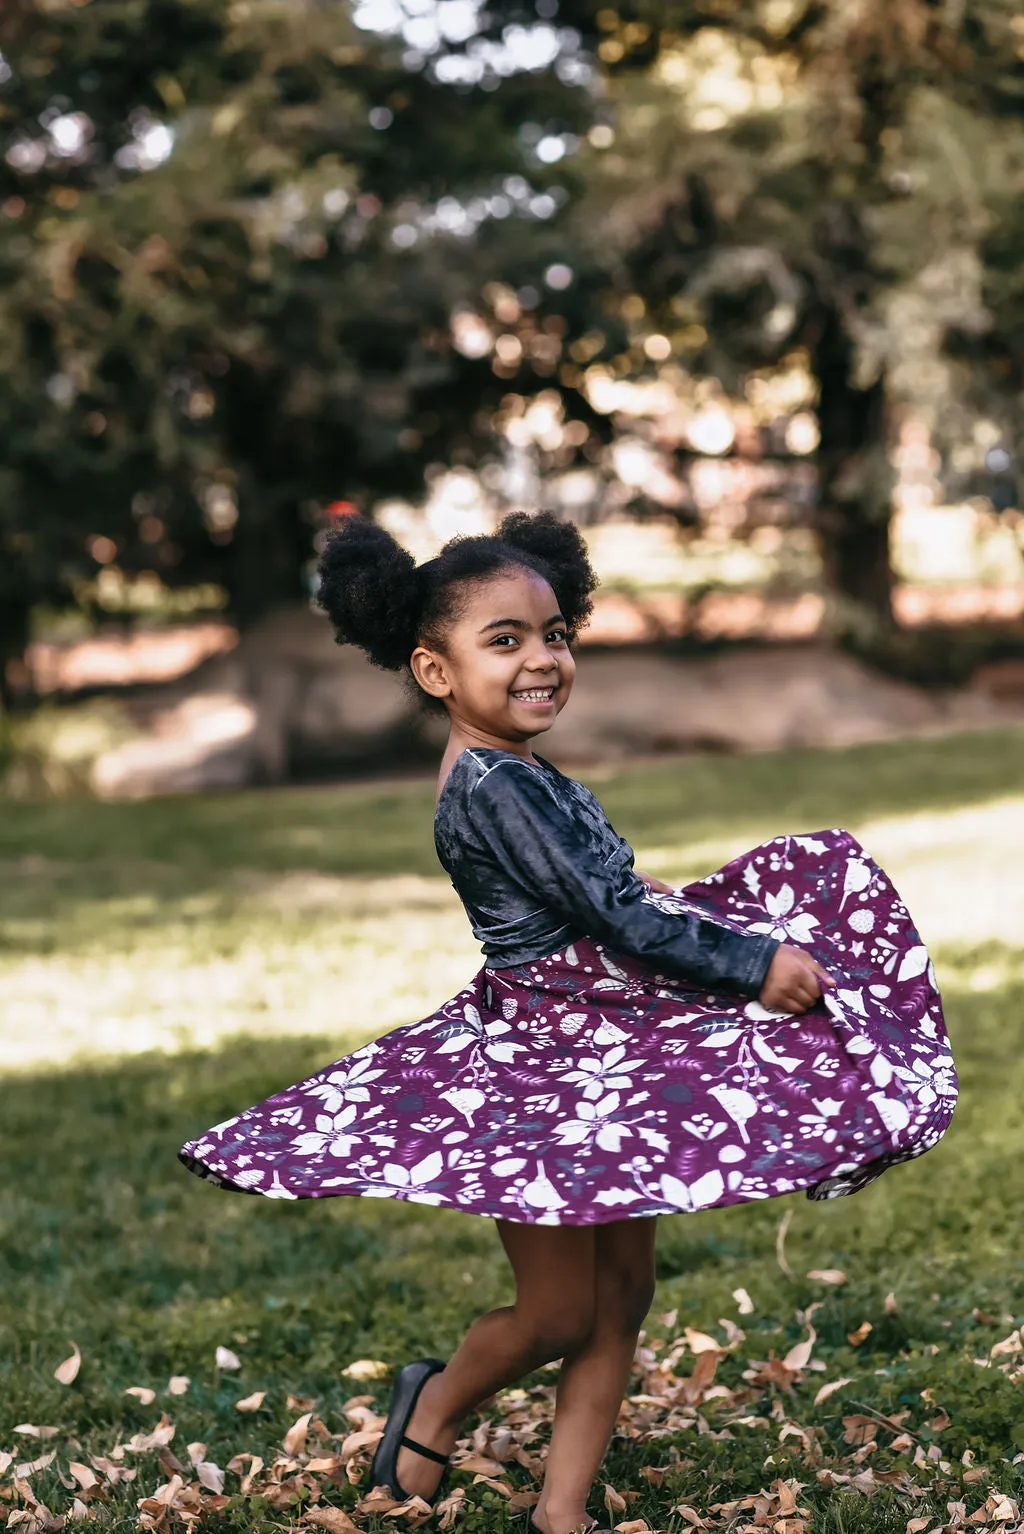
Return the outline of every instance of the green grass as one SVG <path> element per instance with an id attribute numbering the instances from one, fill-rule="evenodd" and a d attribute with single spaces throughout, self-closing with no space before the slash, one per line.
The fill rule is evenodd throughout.
<path id="1" fill-rule="evenodd" d="M 71 1504 L 57 1471 L 151 1428 L 164 1408 L 177 1424 L 173 1450 L 199 1439 L 219 1466 L 242 1449 L 271 1458 L 297 1412 L 286 1396 L 312 1396 L 330 1430 L 341 1430 L 343 1402 L 363 1390 L 383 1400 L 387 1382 L 357 1384 L 339 1373 L 350 1361 L 448 1352 L 475 1313 L 510 1296 L 490 1224 L 458 1214 L 363 1200 L 287 1205 L 223 1194 L 190 1179 L 174 1162 L 181 1141 L 385 1027 L 428 1011 L 466 979 L 476 953 L 430 845 L 431 785 L 376 784 L 116 806 L 61 802 L 7 808 L 0 826 L 0 963 L 8 1070 L 0 1086 L 0 1447 L 27 1461 L 56 1446 L 59 1458 L 31 1482 L 51 1510 Z M 717 1437 L 723 1405 L 702 1407 L 706 1425 L 665 1439 L 616 1439 L 606 1466 L 610 1483 L 640 1493 L 625 1516 L 674 1533 L 687 1525 L 668 1509 L 681 1501 L 702 1510 L 795 1475 L 815 1534 L 903 1531 L 912 1515 L 943 1527 L 950 1498 L 978 1507 L 993 1487 L 1024 1500 L 1024 1409 L 1020 1380 L 974 1362 L 1024 1320 L 1024 1060 L 1023 735 L 1009 733 L 801 755 L 646 765 L 595 784 L 613 819 L 652 871 L 687 877 L 774 830 L 849 824 L 895 875 L 936 954 L 964 1095 L 945 1143 L 856 1198 L 818 1207 L 797 1198 L 663 1222 L 659 1239 L 659 1292 L 648 1338 L 673 1337 L 686 1325 L 723 1336 L 718 1317 L 741 1321 L 747 1336 L 719 1370 L 727 1386 L 742 1387 L 742 1371 L 801 1340 L 809 1305 L 823 1364 L 790 1394 L 755 1387 L 743 1413 L 766 1421 Z M 909 1470 L 926 1493 L 914 1501 L 890 1487 L 869 1498 L 819 1481 L 822 1466 L 845 1469 L 842 1419 L 860 1406 L 901 1412 L 926 1449 L 933 1437 L 949 1470 Z M 128 1455 L 139 1481 L 118 1489 L 102 1516 L 111 1527 L 135 1527 L 136 1501 L 168 1478 L 151 1454 Z M 292 1527 L 299 1513 L 237 1498 L 222 1516 L 232 1529 Z M 465 1530 L 521 1527 L 478 1485 Z M 52 1376 L 74 1339 L 84 1356 L 78 1380 L 63 1387 Z M 821 1431 L 816 1451 L 779 1431 L 787 1419 Z M 778 1220 L 789 1209 L 788 1278 L 775 1259 Z M 960 1486 L 965 1449 L 989 1470 L 989 1480 Z M 849 1278 L 839 1289 L 806 1278 L 808 1270 L 839 1267 Z M 268 1392 L 260 1412 L 241 1417 L 233 1403 L 256 1389 Z M 883 1438 L 874 1470 L 911 1464 Z M 854 1382 L 815 1408 L 817 1386 L 842 1375 Z M 218 1344 L 240 1355 L 239 1374 L 216 1370 Z M 741 1319 L 731 1292 L 748 1289 L 757 1311 Z M 25 1423 L 57 1428 L 45 1442 L 13 1431 Z M 162 1394 L 172 1374 L 192 1377 L 184 1397 Z M 128 1385 L 156 1389 L 151 1407 L 123 1394 Z M 659 1488 L 639 1472 L 678 1462 Z M 356 1489 L 328 1485 L 328 1498 L 351 1507 Z M 934 1432 L 935 1402 L 950 1414 L 949 1427 Z M 859 1346 L 847 1339 L 864 1320 L 873 1328 Z"/>

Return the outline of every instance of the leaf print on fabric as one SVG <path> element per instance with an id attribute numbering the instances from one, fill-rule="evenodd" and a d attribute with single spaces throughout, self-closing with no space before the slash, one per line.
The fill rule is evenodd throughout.
<path id="1" fill-rule="evenodd" d="M 465 1117 L 470 1126 L 473 1127 L 473 1116 L 486 1102 L 486 1096 L 481 1090 L 470 1088 L 453 1088 L 440 1094 L 442 1099 L 450 1103 L 453 1108 Z"/>
<path id="2" fill-rule="evenodd" d="M 717 1085 L 709 1089 L 709 1095 L 715 1099 L 736 1125 L 744 1144 L 750 1144 L 750 1137 L 746 1128 L 746 1122 L 758 1114 L 758 1104 L 756 1098 L 746 1090 Z"/>
<path id="3" fill-rule="evenodd" d="M 922 946 L 917 946 L 910 949 L 902 959 L 897 976 L 897 982 L 902 982 L 916 977 L 924 973 L 928 967 L 929 959 L 927 949 Z"/>
<path id="4" fill-rule="evenodd" d="M 523 1197 L 526 1203 L 533 1208 L 548 1211 L 558 1210 L 566 1207 L 566 1202 L 557 1192 L 547 1175 L 543 1163 L 538 1163 L 536 1176 L 523 1188 Z"/>
<path id="5" fill-rule="evenodd" d="M 849 858 L 845 867 L 842 895 L 840 902 L 840 911 L 844 908 L 851 894 L 858 894 L 866 890 L 870 886 L 872 877 L 872 869 L 867 860 L 859 857 L 854 856 Z"/>
<path id="6" fill-rule="evenodd" d="M 222 1123 L 182 1148 L 184 1165 L 217 1185 L 258 1196 L 287 1199 L 348 1195 L 444 1205 L 487 1217 L 534 1223 L 584 1225 L 759 1200 L 803 1188 L 813 1200 L 846 1196 L 937 1144 L 950 1121 L 958 1087 L 932 968 L 909 914 L 889 882 L 847 832 L 831 832 L 775 839 L 673 897 L 654 897 L 664 909 L 702 916 L 741 931 L 782 930 L 829 969 L 838 986 L 799 1019 L 723 991 L 713 997 L 582 936 L 568 949 L 510 970 L 484 970 L 431 1016 L 401 1027 Z"/>

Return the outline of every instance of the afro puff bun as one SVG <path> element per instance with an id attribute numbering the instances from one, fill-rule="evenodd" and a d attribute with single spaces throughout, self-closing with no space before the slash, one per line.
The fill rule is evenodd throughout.
<path id="1" fill-rule="evenodd" d="M 521 567 L 530 570 L 547 580 L 555 593 L 571 641 L 592 612 L 591 593 L 597 584 L 581 534 L 574 524 L 561 522 L 548 511 L 533 516 L 517 511 L 504 517 L 495 535 L 452 538 L 436 557 L 417 567 L 411 555 L 383 528 L 363 517 L 352 517 L 327 536 L 320 556 L 317 602 L 331 620 L 337 641 L 361 647 L 375 666 L 396 671 L 407 668 L 412 652 L 421 641 L 441 649 L 446 625 L 458 615 L 463 584 Z"/>
<path id="2" fill-rule="evenodd" d="M 497 529 L 497 541 L 527 556 L 529 564 L 548 579 L 556 595 L 571 638 L 585 625 L 592 611 L 591 594 L 599 583 L 590 563 L 585 543 L 576 524 L 559 521 L 550 511 L 532 515 L 522 512 L 512 512 L 504 518 Z"/>
<path id="3" fill-rule="evenodd" d="M 364 517 L 353 516 L 327 536 L 319 560 L 317 602 L 330 618 L 338 644 L 352 644 L 362 649 L 374 665 L 390 671 L 403 669 L 416 645 L 421 614 L 420 589 L 414 558 L 383 528 Z"/>

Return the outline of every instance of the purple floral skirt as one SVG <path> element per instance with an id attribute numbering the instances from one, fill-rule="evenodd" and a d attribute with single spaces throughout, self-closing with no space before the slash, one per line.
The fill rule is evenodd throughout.
<path id="1" fill-rule="evenodd" d="M 450 1207 L 515 1222 L 584 1225 L 727 1205 L 805 1189 L 813 1200 L 852 1194 L 894 1164 L 920 1155 L 940 1140 L 955 1108 L 957 1082 L 930 958 L 889 879 L 845 831 L 773 839 L 674 896 L 650 896 L 668 911 L 699 913 L 739 930 L 770 934 L 811 953 L 838 981 L 835 991 L 803 1016 L 780 1015 L 728 991 L 710 995 L 589 939 L 514 969 L 484 970 L 429 1018 L 397 1029 L 189 1142 L 179 1154 L 189 1170 L 223 1187 L 280 1199 L 358 1195 Z"/>

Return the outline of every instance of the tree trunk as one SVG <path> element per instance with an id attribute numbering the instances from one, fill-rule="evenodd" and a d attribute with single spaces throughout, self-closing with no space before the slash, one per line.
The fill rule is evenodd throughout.
<path id="1" fill-rule="evenodd" d="M 886 440 L 886 392 L 884 375 L 863 389 L 855 382 L 853 345 L 834 309 L 828 313 L 812 351 L 812 365 L 820 386 L 818 414 L 821 437 L 818 455 L 819 489 L 817 528 L 827 591 L 835 600 L 835 617 L 841 636 L 869 645 L 886 637 L 894 627 L 889 539 L 892 504 L 893 471 L 889 461 Z"/>

